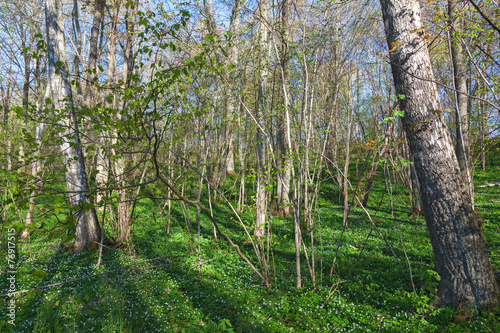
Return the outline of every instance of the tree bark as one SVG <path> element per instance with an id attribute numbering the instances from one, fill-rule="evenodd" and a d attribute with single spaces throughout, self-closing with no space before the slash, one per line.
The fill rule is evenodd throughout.
<path id="1" fill-rule="evenodd" d="M 73 0 L 72 21 L 73 33 L 75 44 L 76 44 L 76 48 L 73 60 L 73 73 L 75 77 L 76 85 L 76 91 L 77 99 L 83 99 L 82 94 L 83 96 L 81 85 L 81 78 L 80 71 L 82 48 L 82 36 L 80 24 L 79 11 L 78 0 Z"/>
<path id="2" fill-rule="evenodd" d="M 245 162 L 245 155 L 243 147 L 245 140 L 244 134 L 244 130 L 241 123 L 241 114 L 238 117 L 238 126 L 239 130 L 238 137 L 238 151 L 240 166 L 240 180 L 239 195 L 237 209 L 240 213 L 244 211 L 245 203 L 245 179 L 246 175 Z"/>
<path id="3" fill-rule="evenodd" d="M 398 96 L 401 100 L 401 108 L 405 112 L 403 123 L 420 185 L 420 193 L 423 210 L 434 254 L 436 269 L 441 278 L 438 288 L 438 294 L 441 306 L 451 305 L 458 309 L 486 311 L 496 307 L 499 300 L 499 291 L 480 229 L 480 225 L 472 207 L 470 194 L 463 180 L 442 110 L 434 77 L 420 16 L 420 8 L 418 0 L 380 0 L 389 51 L 394 82 Z"/>
<path id="4" fill-rule="evenodd" d="M 422 208 L 420 196 L 420 187 L 415 168 L 414 164 L 413 160 L 410 166 L 410 175 L 412 187 L 411 188 L 411 196 L 412 200 L 411 207 L 411 216 L 422 216 Z"/>
<path id="5" fill-rule="evenodd" d="M 25 226 L 28 227 L 33 221 L 36 203 L 35 202 L 36 196 L 41 190 L 42 183 L 38 176 L 40 169 L 41 164 L 40 157 L 42 146 L 44 126 L 44 122 L 39 122 L 37 126 L 35 131 L 37 148 L 35 152 L 35 159 L 32 165 L 32 176 L 35 182 L 34 189 L 31 194 L 29 200 L 29 205 L 25 223 Z M 50 97 L 50 86 L 46 86 L 46 91 L 44 97 L 37 102 L 37 117 L 40 113 L 42 108 L 45 102 L 45 99 Z M 21 238 L 26 238 L 30 235 L 28 229 L 25 229 L 21 234 Z"/>
<path id="6" fill-rule="evenodd" d="M 467 184 L 472 200 L 474 199 L 473 194 L 473 187 L 469 165 L 470 150 L 469 147 L 469 132 L 467 83 L 466 78 L 465 61 L 459 35 L 461 31 L 460 16 L 456 14 L 460 11 L 459 5 L 457 0 L 448 0 L 448 12 L 450 28 L 450 40 L 451 58 L 453 66 L 453 76 L 455 92 L 455 98 L 456 104 L 455 108 L 456 134 L 457 140 L 455 146 L 455 150 L 464 182 Z"/>
<path id="7" fill-rule="evenodd" d="M 130 171 L 131 165 L 129 156 L 124 154 L 123 149 L 119 148 L 115 151 L 119 156 L 114 163 L 116 182 L 120 188 L 117 192 L 120 201 L 118 204 L 118 232 L 117 243 L 128 246 L 131 230 L 131 213 L 132 203 L 130 200 L 130 189 L 125 188 L 127 181 L 132 175 Z M 124 50 L 123 69 L 122 76 L 124 90 L 130 86 L 132 74 L 134 69 L 134 50 L 135 28 L 138 5 L 138 0 L 135 0 L 133 6 L 127 5 L 125 17 L 125 25 L 127 33 L 125 34 L 126 42 Z M 127 99 L 123 99 L 121 106 L 122 110 L 126 110 L 127 108 L 131 107 Z M 127 114 L 119 116 L 123 121 L 127 116 Z M 118 132 L 114 133 L 115 141 L 118 136 Z"/>
<path id="8" fill-rule="evenodd" d="M 77 115 L 74 109 L 71 86 L 68 79 L 67 60 L 64 32 L 64 23 L 61 2 L 56 0 L 46 0 L 45 6 L 47 37 L 47 49 L 50 88 L 55 109 L 60 111 L 62 116 L 60 122 L 64 129 L 63 136 L 63 141 L 60 147 L 63 155 L 63 161 L 66 168 L 65 176 L 70 204 L 73 210 L 76 221 L 76 238 L 73 245 L 73 249 L 76 253 L 90 248 L 91 243 L 100 241 L 100 229 L 94 208 L 84 207 L 91 202 L 87 196 L 88 190 L 88 185 L 83 151 L 79 133 Z"/>
<path id="9" fill-rule="evenodd" d="M 290 154 L 291 152 L 287 150 L 286 131 L 286 122 L 283 115 L 278 115 L 278 140 L 279 154 L 278 156 L 280 169 L 278 170 L 277 189 L 277 200 L 276 207 L 278 215 L 287 217 L 292 215 L 290 200 L 290 190 L 291 172 L 292 164 Z M 281 7 L 281 29 L 280 33 L 281 39 L 281 63 L 280 63 L 282 74 L 281 80 L 283 91 L 283 106 L 286 111 L 289 107 L 289 99 L 284 95 L 288 93 L 286 90 L 289 85 L 289 62 L 288 39 L 290 8 L 290 4 L 289 0 L 282 0 L 280 5 Z"/>
<path id="10" fill-rule="evenodd" d="M 258 128 L 256 137 L 257 153 L 257 166 L 256 179 L 257 183 L 256 194 L 256 218 L 254 234 L 256 239 L 260 242 L 263 238 L 265 233 L 266 211 L 265 175 L 264 144 L 265 136 L 263 131 L 265 126 L 264 118 L 265 104 L 266 83 L 268 74 L 267 69 L 267 64 L 265 60 L 267 56 L 268 38 L 268 30 L 266 26 L 267 14 L 267 1 L 262 1 L 259 6 L 260 13 L 262 16 L 262 20 L 259 25 L 259 42 L 262 55 L 260 62 L 260 68 L 257 98 L 255 105 L 255 110 Z"/>
<path id="11" fill-rule="evenodd" d="M 226 128 L 226 139 L 228 143 L 226 159 L 226 172 L 231 175 L 235 174 L 234 140 L 233 136 L 234 120 L 234 107 L 236 103 L 235 93 L 230 86 L 228 88 L 226 106 L 226 115 L 227 119 Z M 228 63 L 231 65 L 237 66 L 238 62 L 238 50 L 236 47 L 236 43 L 238 39 L 238 34 L 240 18 L 241 2 L 236 0 L 232 12 L 229 30 L 230 34 L 229 46 L 227 51 L 228 55 Z M 228 83 L 232 82 L 229 72 L 227 76 Z"/>
<path id="12" fill-rule="evenodd" d="M 97 73 L 98 45 L 98 40 L 101 23 L 103 19 L 104 15 L 105 0 L 95 0 L 94 7 L 94 14 L 89 42 L 89 48 L 88 65 L 86 79 L 85 100 L 85 104 L 89 107 L 91 107 L 93 92 L 94 80 L 98 79 L 97 78 Z"/>

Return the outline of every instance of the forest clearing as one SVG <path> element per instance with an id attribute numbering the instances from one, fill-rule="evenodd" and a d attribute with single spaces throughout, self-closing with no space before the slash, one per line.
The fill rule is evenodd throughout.
<path id="1" fill-rule="evenodd" d="M 0 0 L 0 109 L 0 217 L 1 221 L 0 332 L 500 332 L 500 94 L 500 9 L 496 0 L 464 0 L 190 1 L 181 3 L 150 0 Z"/>

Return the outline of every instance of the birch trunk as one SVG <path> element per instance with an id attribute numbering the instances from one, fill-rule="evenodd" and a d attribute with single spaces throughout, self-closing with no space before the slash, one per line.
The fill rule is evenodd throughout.
<path id="1" fill-rule="evenodd" d="M 84 156 L 78 128 L 77 114 L 74 108 L 71 87 L 67 73 L 67 59 L 64 34 L 64 23 L 61 2 L 56 0 L 46 0 L 45 5 L 48 54 L 49 83 L 54 106 L 61 114 L 60 125 L 64 128 L 63 141 L 60 147 L 63 155 L 63 161 L 66 168 L 65 176 L 70 203 L 76 220 L 76 237 L 73 247 L 73 251 L 78 252 L 89 249 L 92 242 L 100 241 L 100 229 L 94 208 L 84 207 L 91 202 L 87 196 L 88 188 Z"/>
<path id="2" fill-rule="evenodd" d="M 256 179 L 257 183 L 256 192 L 256 218 L 254 234 L 256 239 L 260 242 L 263 238 L 265 233 L 266 213 L 265 173 L 265 169 L 264 144 L 265 136 L 263 131 L 265 126 L 264 116 L 265 104 L 265 98 L 267 78 L 268 74 L 267 67 L 268 30 L 266 26 L 267 22 L 267 1 L 262 1 L 259 6 L 262 19 L 259 25 L 259 47 L 262 54 L 260 61 L 260 68 L 258 88 L 258 96 L 255 107 L 255 110 L 258 128 L 256 137 L 257 153 L 257 168 Z"/>

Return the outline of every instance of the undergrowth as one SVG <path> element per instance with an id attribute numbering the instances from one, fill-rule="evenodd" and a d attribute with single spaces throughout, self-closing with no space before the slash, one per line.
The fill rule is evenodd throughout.
<path id="1" fill-rule="evenodd" d="M 133 253 L 119 249 L 104 248 L 101 265 L 97 268 L 98 256 L 97 252 L 74 254 L 66 252 L 60 238 L 47 240 L 43 234 L 31 238 L 30 244 L 16 239 L 15 277 L 16 291 L 61 283 L 47 288 L 0 299 L 0 332 L 339 332 L 500 332 L 499 313 L 462 318 L 451 308 L 436 309 L 432 306 L 439 278 L 432 269 L 433 261 L 432 251 L 423 217 L 409 217 L 407 192 L 396 183 L 392 211 L 386 196 L 378 210 L 378 205 L 385 190 L 385 183 L 378 179 L 367 207 L 377 227 L 394 250 L 394 255 L 375 230 L 361 208 L 357 207 L 351 210 L 348 227 L 341 242 L 333 276 L 329 275 L 341 230 L 343 209 L 338 200 L 338 193 L 332 182 L 325 182 L 322 186 L 315 236 L 316 286 L 313 286 L 303 257 L 303 289 L 295 290 L 295 276 L 292 220 L 287 218 L 271 217 L 274 264 L 271 268 L 272 282 L 270 289 L 265 288 L 255 274 L 223 239 L 215 237 L 209 219 L 201 215 L 201 239 L 199 243 L 186 232 L 195 222 L 195 209 L 190 209 L 190 217 L 186 222 L 177 203 L 173 204 L 171 234 L 165 232 L 165 216 L 154 215 L 159 209 L 158 204 L 148 199 L 138 201 L 133 229 Z M 500 271 L 500 187 L 476 188 L 476 205 L 483 220 L 483 232 L 494 270 Z M 244 253 L 256 263 L 252 248 L 230 210 L 223 203 L 214 206 L 214 214 L 224 231 L 241 246 Z M 12 268 L 7 267 L 6 256 L 2 256 L 0 283 L 1 294 L 8 293 Z M 477 185 L 495 181 L 500 167 L 494 166 L 484 172 L 478 171 L 475 176 Z M 15 299 L 15 327 L 9 323 L 8 309 L 11 299 Z M 254 210 L 250 206 L 241 216 L 250 228 Z M 201 248 L 202 269 L 198 269 L 197 245 Z M 310 245 L 310 236 L 304 234 L 305 244 Z M 406 256 L 412 264 L 411 277 Z"/>

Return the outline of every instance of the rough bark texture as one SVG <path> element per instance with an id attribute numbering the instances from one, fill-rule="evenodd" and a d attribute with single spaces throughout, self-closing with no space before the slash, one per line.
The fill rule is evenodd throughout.
<path id="1" fill-rule="evenodd" d="M 65 176 L 70 204 L 74 211 L 76 222 L 76 238 L 72 248 L 76 252 L 89 249 L 91 242 L 100 242 L 100 230 L 94 209 L 84 209 L 84 205 L 90 202 L 87 197 L 88 187 L 85 165 L 85 161 L 77 125 L 77 116 L 74 110 L 71 87 L 67 75 L 67 59 L 63 28 L 64 23 L 62 11 L 62 3 L 57 0 L 46 0 L 45 7 L 47 34 L 49 81 L 54 107 L 61 112 L 61 125 L 65 128 L 61 148 L 64 164 L 66 168 Z"/>
<path id="2" fill-rule="evenodd" d="M 475 309 L 480 311 L 492 309 L 498 305 L 499 293 L 477 218 L 472 208 L 470 196 L 462 177 L 451 139 L 441 107 L 430 61 L 421 20 L 418 0 L 381 0 L 386 35 L 390 53 L 392 71 L 397 94 L 402 98 L 401 107 L 405 113 L 403 122 L 419 182 L 422 205 L 434 253 L 436 269 L 441 277 L 438 290 L 441 305 L 450 305 L 466 310 Z"/>

